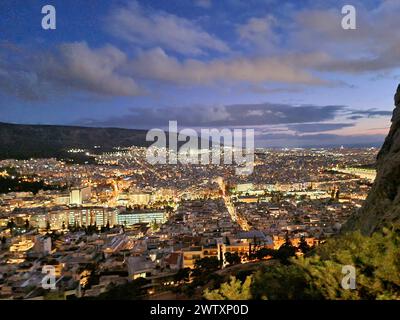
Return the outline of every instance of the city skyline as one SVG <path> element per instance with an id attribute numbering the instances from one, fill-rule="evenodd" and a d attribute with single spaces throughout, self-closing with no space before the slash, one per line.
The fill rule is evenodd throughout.
<path id="1" fill-rule="evenodd" d="M 56 10 L 57 26 L 55 30 L 43 30 L 41 25 L 43 1 L 15 1 L 0 4 L 3 15 L 0 26 L 3 35 L 0 45 L 0 74 L 1 122 L 133 128 L 137 129 L 166 128 L 169 120 L 177 120 L 181 127 L 256 128 L 256 146 L 286 147 L 326 145 L 379 145 L 387 133 L 393 108 L 392 93 L 399 79 L 398 35 L 386 32 L 396 27 L 396 12 L 400 7 L 395 1 L 354 1 L 350 4 L 356 8 L 357 30 L 344 30 L 341 25 L 343 1 L 253 1 L 250 6 L 242 1 L 183 1 L 118 1 L 90 3 L 51 1 Z"/>

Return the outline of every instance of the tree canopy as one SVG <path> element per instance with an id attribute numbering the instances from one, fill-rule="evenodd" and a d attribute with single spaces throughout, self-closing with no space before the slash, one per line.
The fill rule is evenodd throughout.
<path id="1" fill-rule="evenodd" d="M 367 300 L 400 299 L 400 229 L 394 228 L 391 230 L 385 229 L 370 236 L 364 236 L 359 232 L 348 233 L 328 240 L 311 252 L 309 256 L 292 257 L 287 259 L 285 263 L 265 266 L 253 274 L 251 281 L 251 295 L 253 299 L 334 299 Z M 344 271 L 347 266 L 355 267 L 355 289 L 349 289 L 341 285 L 346 275 Z M 224 289 L 223 293 L 219 291 L 213 293 L 207 292 L 206 298 L 213 297 L 218 293 L 226 296 L 227 285 L 236 286 L 232 284 L 222 284 L 219 290 Z"/>

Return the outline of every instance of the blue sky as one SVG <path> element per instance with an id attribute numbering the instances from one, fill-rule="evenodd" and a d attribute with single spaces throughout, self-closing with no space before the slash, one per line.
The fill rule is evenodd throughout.
<path id="1" fill-rule="evenodd" d="M 169 120 L 177 120 L 181 127 L 232 127 L 256 128 L 258 146 L 293 146 L 367 143 L 372 144 L 381 142 L 389 127 L 395 89 L 400 78 L 400 35 L 397 31 L 400 2 L 395 0 L 336 1 L 220 0 L 108 1 L 48 0 L 44 1 L 7 0 L 0 2 L 0 121 L 17 123 L 54 124 L 140 128 L 167 127 Z M 41 7 L 50 3 L 56 8 L 57 30 L 43 30 L 41 26 Z M 341 29 L 341 10 L 344 3 L 356 7 L 357 30 Z"/>

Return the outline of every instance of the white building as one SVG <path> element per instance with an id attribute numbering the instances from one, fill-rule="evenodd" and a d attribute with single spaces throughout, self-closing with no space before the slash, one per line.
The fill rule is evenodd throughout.
<path id="1" fill-rule="evenodd" d="M 73 189 L 71 189 L 70 194 L 70 204 L 73 205 L 81 205 L 85 202 L 91 199 L 91 187 L 89 186 L 86 187 Z"/>

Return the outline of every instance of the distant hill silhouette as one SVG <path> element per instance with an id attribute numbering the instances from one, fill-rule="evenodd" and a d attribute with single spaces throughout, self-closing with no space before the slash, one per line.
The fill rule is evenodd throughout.
<path id="1" fill-rule="evenodd" d="M 154 143 L 153 141 L 146 141 L 147 130 L 115 128 L 104 128 L 71 126 L 49 125 L 32 125 L 4 123 L 0 122 L 0 159 L 14 159 L 47 158 L 52 157 L 66 159 L 73 159 L 79 162 L 89 160 L 89 157 L 82 154 L 71 154 L 66 151 L 72 148 L 84 149 L 98 153 L 110 151 L 115 151 L 115 147 L 129 147 L 134 146 L 143 147 L 147 147 Z M 183 145 L 186 141 L 178 141 L 178 148 Z M 199 136 L 198 140 L 199 146 L 202 140 Z M 96 146 L 101 148 L 94 148 Z"/>
<path id="2" fill-rule="evenodd" d="M 13 158 L 18 159 L 44 157 L 62 157 L 67 155 L 66 151 L 71 148 L 78 148 L 94 150 L 94 146 L 101 146 L 101 151 L 112 151 L 113 147 L 148 146 L 153 142 L 146 142 L 146 130 L 139 130 L 115 128 L 98 128 L 71 126 L 45 125 L 25 125 L 4 123 L 0 123 L 0 159 L 6 159 Z"/>

